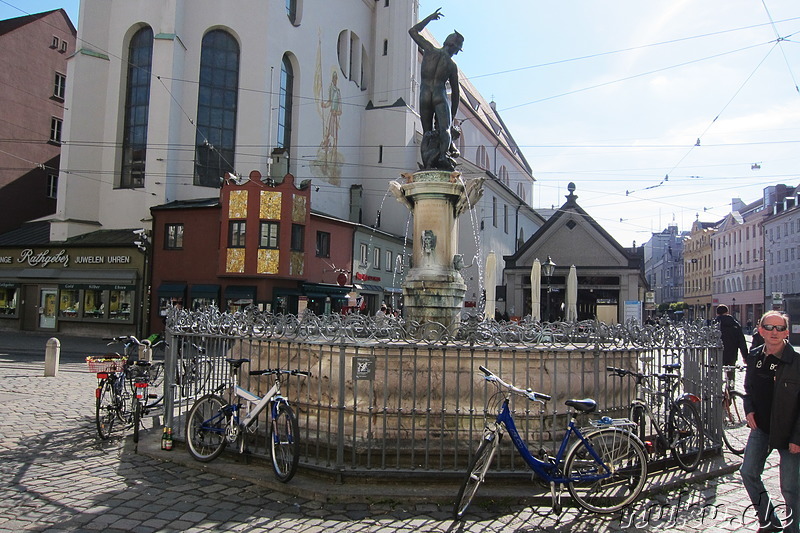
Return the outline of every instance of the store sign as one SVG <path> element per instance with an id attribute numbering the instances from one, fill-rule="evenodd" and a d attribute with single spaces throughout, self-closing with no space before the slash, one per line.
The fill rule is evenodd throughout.
<path id="1" fill-rule="evenodd" d="M 381 278 L 377 276 L 373 276 L 360 273 L 356 273 L 356 279 L 363 281 L 381 281 Z"/>
<path id="2" fill-rule="evenodd" d="M 24 263 L 32 267 L 47 268 L 51 266 L 60 266 L 64 268 L 69 267 L 71 263 L 78 264 L 102 264 L 109 265 L 132 264 L 132 257 L 128 255 L 78 255 L 73 258 L 63 249 L 56 252 L 49 249 L 37 252 L 32 249 L 22 249 L 16 257 L 12 255 L 0 255 L 0 265 L 4 264 L 8 265 Z"/>

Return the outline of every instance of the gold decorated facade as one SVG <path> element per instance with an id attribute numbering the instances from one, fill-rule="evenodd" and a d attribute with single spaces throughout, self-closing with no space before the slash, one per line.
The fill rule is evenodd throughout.
<path id="1" fill-rule="evenodd" d="M 260 274 L 279 274 L 279 250 L 275 249 L 258 249 L 257 272 Z"/>

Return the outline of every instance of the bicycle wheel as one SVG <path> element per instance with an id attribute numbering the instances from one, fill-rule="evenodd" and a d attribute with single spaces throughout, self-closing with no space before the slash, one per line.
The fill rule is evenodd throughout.
<path id="1" fill-rule="evenodd" d="M 470 464 L 468 474 L 464 480 L 457 496 L 454 508 L 454 519 L 460 520 L 470 504 L 480 485 L 483 481 L 492 461 L 501 440 L 501 434 L 493 432 L 483 438 Z"/>
<path id="2" fill-rule="evenodd" d="M 185 432 L 188 452 L 197 460 L 203 462 L 208 462 L 218 457 L 224 449 L 227 443 L 226 432 L 228 425 L 232 423 L 230 413 L 226 412 L 227 402 L 217 395 L 209 394 L 198 399 L 191 408 L 187 417 Z"/>
<path id="3" fill-rule="evenodd" d="M 285 483 L 289 481 L 295 474 L 299 460 L 299 428 L 298 423 L 290 406 L 284 402 L 278 402 L 274 408 L 270 429 L 269 441 L 270 443 L 273 469 L 277 479 Z"/>
<path id="4" fill-rule="evenodd" d="M 96 425 L 99 437 L 104 440 L 109 438 L 118 419 L 119 403 L 114 392 L 112 383 L 107 379 L 102 381 L 99 387 L 99 393 L 96 400 Z"/>
<path id="5" fill-rule="evenodd" d="M 688 472 L 695 470 L 700 462 L 703 450 L 703 430 L 699 413 L 695 405 L 687 399 L 681 399 L 671 405 L 669 416 L 669 435 L 670 447 L 675 458 L 681 468 Z"/>
<path id="6" fill-rule="evenodd" d="M 567 484 L 568 491 L 578 504 L 587 510 L 597 513 L 614 513 L 629 505 L 637 499 L 643 488 L 647 477 L 647 458 L 643 445 L 632 433 L 618 428 L 605 428 L 584 435 L 588 443 L 602 461 L 602 465 L 597 462 L 591 454 L 588 447 L 581 441 L 577 441 L 567 453 L 564 463 L 564 473 L 569 480 Z"/>
<path id="7" fill-rule="evenodd" d="M 139 440 L 139 431 L 141 423 L 142 407 L 142 403 L 139 399 L 134 396 L 132 403 L 132 415 L 133 437 L 133 442 L 138 444 Z"/>
<path id="8" fill-rule="evenodd" d="M 164 364 L 161 360 L 157 362 L 153 362 L 148 369 L 148 376 L 149 385 L 148 389 L 149 397 L 145 403 L 149 406 L 156 405 L 162 401 L 164 393 Z"/>
<path id="9" fill-rule="evenodd" d="M 197 360 L 196 366 L 195 383 L 195 390 L 197 394 L 205 393 L 207 382 L 208 384 L 212 371 L 212 365 L 210 360 L 206 359 Z"/>
<path id="10" fill-rule="evenodd" d="M 631 420 L 638 426 L 633 431 L 643 443 L 646 439 L 646 423 L 647 421 L 644 407 L 635 403 L 631 408 Z"/>
<path id="11" fill-rule="evenodd" d="M 743 454 L 749 434 L 743 403 L 743 395 L 736 391 L 730 391 L 729 396 L 729 400 L 723 404 L 723 440 L 728 449 L 733 453 L 739 455 Z"/>

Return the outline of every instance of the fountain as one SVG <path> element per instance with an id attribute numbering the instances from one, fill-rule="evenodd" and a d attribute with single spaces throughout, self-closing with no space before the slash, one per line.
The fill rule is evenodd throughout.
<path id="1" fill-rule="evenodd" d="M 421 323 L 438 322 L 450 330 L 458 324 L 466 290 L 466 286 L 460 272 L 465 264 L 456 249 L 458 230 L 457 220 L 460 214 L 474 206 L 482 194 L 483 178 L 475 178 L 465 182 L 455 168 L 459 154 L 453 142 L 460 136 L 460 131 L 453 121 L 457 111 L 459 97 L 458 68 L 451 57 L 461 50 L 464 38 L 456 32 L 448 36 L 440 49 L 419 34 L 429 22 L 442 16 L 438 10 L 409 29 L 409 34 L 424 52 L 421 68 L 420 103 L 420 115 L 423 128 L 423 140 L 421 144 L 422 171 L 402 174 L 405 183 L 390 182 L 390 191 L 402 203 L 407 206 L 413 215 L 412 265 L 403 287 L 405 319 Z M 447 82 L 450 86 L 450 100 L 447 94 Z"/>

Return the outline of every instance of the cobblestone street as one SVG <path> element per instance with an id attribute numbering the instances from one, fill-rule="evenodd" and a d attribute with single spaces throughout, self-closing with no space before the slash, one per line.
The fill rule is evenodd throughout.
<path id="1" fill-rule="evenodd" d="M 118 438 L 105 443 L 97 440 L 94 422 L 94 378 L 80 361 L 62 362 L 57 377 L 44 377 L 44 364 L 30 356 L 16 356 L 0 343 L 0 398 L 4 410 L 0 423 L 0 469 L 4 481 L 0 490 L 0 531 L 266 531 L 423 532 L 544 531 L 598 532 L 613 531 L 684 531 L 688 532 L 755 531 L 757 525 L 746 511 L 749 503 L 735 468 L 737 461 L 728 454 L 712 468 L 702 464 L 699 479 L 721 469 L 730 473 L 694 482 L 681 483 L 684 473 L 672 472 L 655 476 L 650 486 L 672 475 L 671 492 L 646 495 L 624 516 L 600 517 L 569 507 L 558 519 L 548 513 L 549 507 L 475 505 L 462 523 L 453 522 L 451 504 L 408 501 L 389 484 L 368 486 L 370 493 L 384 492 L 381 503 L 323 503 L 317 498 L 298 498 L 297 492 L 316 483 L 316 492 L 347 492 L 347 486 L 319 486 L 319 480 L 308 480 L 302 472 L 284 490 L 235 475 L 236 467 L 224 457 L 211 468 L 186 460 L 188 454 L 178 446 L 173 452 L 135 453 L 130 439 Z M 768 485 L 777 498 L 777 454 L 772 455 L 767 469 Z M 150 431 L 145 440 L 155 443 L 158 437 Z M 530 484 L 520 485 L 520 492 L 530 491 Z"/>

